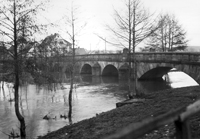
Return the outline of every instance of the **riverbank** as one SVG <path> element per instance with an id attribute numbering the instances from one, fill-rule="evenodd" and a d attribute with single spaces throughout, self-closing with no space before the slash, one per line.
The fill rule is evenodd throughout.
<path id="1" fill-rule="evenodd" d="M 132 123 L 140 121 L 151 116 L 157 116 L 168 112 L 173 109 L 180 108 L 178 107 L 186 106 L 194 102 L 200 98 L 200 86 L 194 87 L 189 87 L 173 89 L 170 89 L 149 94 L 144 95 L 145 101 L 141 103 L 128 105 L 114 109 L 110 111 L 99 114 L 95 117 L 81 121 L 77 123 L 64 127 L 56 131 L 50 133 L 45 136 L 38 138 L 41 139 L 100 139 L 114 133 L 124 127 Z M 172 123 L 159 129 L 141 138 L 146 139 L 158 139 L 165 138 L 165 139 L 174 137 L 175 129 Z M 200 138 L 200 118 L 196 116 L 191 119 L 191 126 L 192 134 L 193 138 Z"/>

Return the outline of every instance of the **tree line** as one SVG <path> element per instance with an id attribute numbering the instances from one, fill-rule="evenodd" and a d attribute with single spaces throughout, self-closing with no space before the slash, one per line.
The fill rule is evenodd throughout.
<path id="1" fill-rule="evenodd" d="M 182 27 L 177 20 L 174 15 L 166 14 L 161 14 L 156 16 L 152 14 L 145 8 L 140 0 L 124 0 L 124 5 L 123 9 L 118 10 L 114 10 L 114 19 L 115 25 L 109 26 L 111 25 L 106 26 L 109 32 L 111 32 L 113 37 L 110 41 L 103 39 L 111 44 L 118 46 L 122 46 L 128 50 L 129 67 L 128 74 L 128 81 L 129 89 L 128 93 L 130 98 L 137 97 L 141 96 L 142 94 L 137 87 L 137 62 L 135 56 L 135 51 L 137 46 L 142 43 L 145 45 L 141 48 L 141 51 L 150 52 L 166 52 L 171 51 L 184 50 L 187 46 L 186 31 Z M 131 79 L 134 79 L 133 89 L 131 89 Z M 104 38 L 100 36 L 101 40 Z"/>

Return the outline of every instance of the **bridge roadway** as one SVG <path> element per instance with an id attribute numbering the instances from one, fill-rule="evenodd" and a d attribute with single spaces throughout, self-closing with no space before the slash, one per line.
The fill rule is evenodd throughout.
<path id="1" fill-rule="evenodd" d="M 160 62 L 171 63 L 190 64 L 200 64 L 200 53 L 179 52 L 170 52 L 160 53 L 162 52 L 156 53 L 150 52 L 140 53 L 139 52 L 135 55 L 137 62 L 145 62 L 149 63 L 153 62 L 160 63 Z M 128 55 L 126 54 L 120 53 L 122 54 L 94 54 L 80 55 L 76 55 L 75 58 L 76 60 L 87 61 L 100 61 L 119 62 L 128 62 Z M 133 61 L 133 54 L 131 54 L 131 61 Z M 66 61 L 68 59 L 67 57 Z"/>
<path id="2" fill-rule="evenodd" d="M 186 52 L 139 52 L 135 54 L 137 65 L 137 78 L 143 80 L 149 80 L 156 79 L 160 78 L 172 69 L 175 68 L 180 71 L 184 72 L 190 76 L 199 83 L 200 83 L 200 73 L 199 75 L 200 67 L 200 53 Z M 129 58 L 127 53 L 118 53 L 116 54 L 98 54 L 76 55 L 75 57 L 76 63 L 80 64 L 79 65 L 79 73 L 85 74 L 100 75 L 113 75 L 118 74 L 119 78 L 127 78 L 128 76 L 128 63 L 129 59 L 133 62 L 133 54 L 131 54 L 131 58 Z M 60 57 L 60 61 L 62 61 L 62 63 L 66 63 L 66 64 L 70 62 L 72 58 L 71 56 Z M 63 73 L 66 69 L 65 66 L 63 65 L 64 70 Z"/>

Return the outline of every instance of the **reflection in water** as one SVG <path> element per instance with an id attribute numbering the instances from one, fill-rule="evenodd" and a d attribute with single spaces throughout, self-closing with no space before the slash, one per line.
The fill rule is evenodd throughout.
<path id="1" fill-rule="evenodd" d="M 35 138 L 39 135 L 43 135 L 47 133 L 58 129 L 66 125 L 70 122 L 68 118 L 63 116 L 68 114 L 68 100 L 69 84 L 64 84 L 56 86 L 56 90 L 49 90 L 47 86 L 25 85 L 20 88 L 20 109 L 25 117 L 27 128 L 26 132 L 29 138 Z M 80 76 L 75 89 L 73 93 L 73 107 L 72 122 L 76 122 L 84 119 L 92 117 L 99 113 L 110 110 L 116 107 L 115 103 L 122 101 L 126 99 L 127 91 L 128 86 L 127 81 L 120 81 L 114 77 L 102 77 L 84 76 Z M 15 115 L 14 106 L 14 101 L 7 101 L 13 98 L 13 93 L 12 84 L 5 84 L 4 89 L 0 88 L 0 132 L 0 138 L 8 138 L 1 132 L 10 133 L 13 127 L 14 131 L 18 131 L 19 123 Z M 175 73 L 169 73 L 169 82 L 167 83 L 163 81 L 146 81 L 138 82 L 138 88 L 142 89 L 146 93 L 148 93 L 173 87 L 180 87 L 180 84 L 184 85 L 188 85 L 190 81 L 187 77 L 186 82 L 183 83 L 184 79 L 181 78 L 184 77 L 177 72 Z M 44 117 L 48 117 L 45 119 Z"/>
<path id="2" fill-rule="evenodd" d="M 107 84 L 112 83 L 118 83 L 119 82 L 118 77 L 111 76 L 113 77 L 105 76 L 102 77 L 98 76 L 84 75 L 82 75 L 81 77 L 80 75 L 81 81 L 82 82 L 93 84 L 98 84 L 105 83 L 103 84 L 109 83 Z"/>
<path id="3" fill-rule="evenodd" d="M 84 76 L 80 76 L 81 80 L 81 82 L 90 83 L 92 83 L 92 77 L 94 76 L 86 75 Z M 97 83 L 100 83 L 101 82 L 100 77 L 98 81 L 97 79 Z M 95 82 L 94 81 L 94 83 L 95 83 Z"/>
<path id="4" fill-rule="evenodd" d="M 138 88 L 143 90 L 143 92 L 147 93 L 151 93 L 152 92 L 161 90 L 170 89 L 171 88 L 169 84 L 168 84 L 163 80 L 159 80 L 161 81 L 144 81 L 138 82 Z"/>
<path id="5" fill-rule="evenodd" d="M 71 122 L 66 116 L 64 119 L 64 115 L 67 115 L 68 111 L 68 101 L 69 84 L 63 84 L 64 88 L 58 86 L 56 91 L 50 91 L 45 87 L 40 87 L 33 85 L 22 86 L 20 89 L 21 94 L 20 95 L 20 109 L 22 113 L 25 117 L 27 128 L 26 133 L 27 131 L 28 138 L 35 138 L 39 135 L 43 135 L 47 133 L 58 129 L 68 124 Z M 107 84 L 98 83 L 94 85 L 88 86 L 80 86 L 78 85 L 73 94 L 73 111 L 72 122 L 75 122 L 88 118 L 92 117 L 96 115 L 96 113 L 100 113 L 115 108 L 115 103 L 116 103 L 125 99 L 123 97 L 115 96 L 111 92 L 105 93 L 108 88 Z M 6 133 L 10 133 L 13 127 L 14 131 L 18 131 L 19 123 L 15 115 L 14 108 L 14 102 L 7 102 L 10 98 L 10 94 L 14 94 L 11 92 L 9 92 L 9 88 L 5 87 L 6 99 L 1 99 L 0 104 L 0 117 L 1 115 L 0 124 L 0 130 Z M 3 138 L 7 138 L 6 135 L 0 132 L 0 136 Z M 49 117 L 45 119 L 44 116 Z M 1 94 L 2 96 L 2 89 Z"/>
<path id="6" fill-rule="evenodd" d="M 106 84 L 106 83 L 110 84 L 108 83 L 118 83 L 119 82 L 118 77 L 112 77 L 114 76 L 110 77 L 102 77 L 102 82 Z"/>

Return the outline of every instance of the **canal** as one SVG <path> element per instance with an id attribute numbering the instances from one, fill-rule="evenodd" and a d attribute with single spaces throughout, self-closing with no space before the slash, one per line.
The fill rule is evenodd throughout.
<path id="1" fill-rule="evenodd" d="M 69 119 L 64 117 L 68 112 L 68 100 L 69 84 L 63 83 L 55 86 L 55 91 L 52 87 L 46 86 L 26 85 L 20 87 L 20 109 L 26 120 L 27 131 L 28 138 L 37 138 L 37 136 L 45 135 L 49 132 L 56 130 L 64 126 L 69 124 Z M 110 110 L 116 108 L 116 103 L 127 99 L 127 81 L 120 81 L 115 77 L 100 77 L 84 76 L 80 76 L 75 86 L 73 94 L 73 109 L 72 122 L 75 123 L 82 120 L 96 116 L 96 114 Z M 6 134 L 8 134 L 13 130 L 17 132 L 19 127 L 19 123 L 15 115 L 13 97 L 13 91 L 12 84 L 5 82 L 4 89 L 0 88 L 0 138 L 8 138 Z M 138 82 L 138 87 L 145 93 L 152 93 L 152 92 L 166 89 L 173 88 L 198 85 L 195 81 L 185 74 L 181 72 L 170 72 L 167 77 L 167 81 L 144 81 Z M 51 119 L 43 119 L 46 114 Z M 2 87 L 2 81 L 1 84 Z"/>

